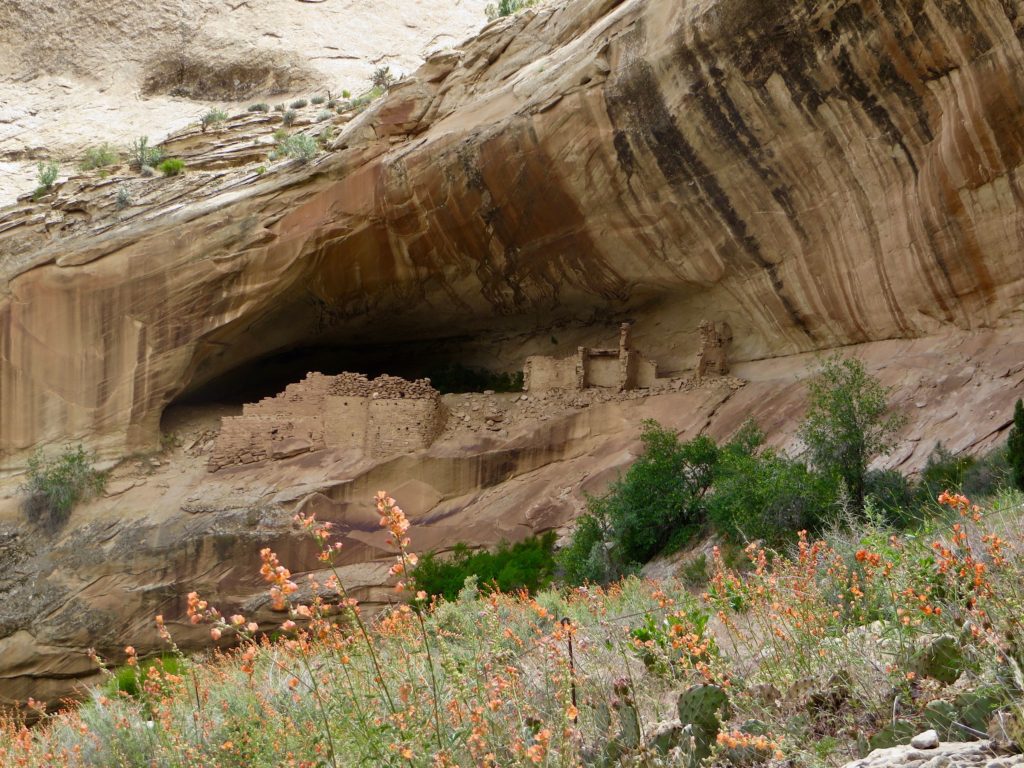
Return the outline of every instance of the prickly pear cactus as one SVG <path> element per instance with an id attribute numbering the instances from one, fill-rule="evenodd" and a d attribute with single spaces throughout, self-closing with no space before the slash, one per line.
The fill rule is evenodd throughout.
<path id="1" fill-rule="evenodd" d="M 924 716 L 926 723 L 939 734 L 941 740 L 958 740 L 964 736 L 954 725 L 959 716 L 956 709 L 951 703 L 941 700 L 934 700 L 925 705 Z"/>
<path id="2" fill-rule="evenodd" d="M 729 699 L 723 688 L 713 685 L 695 685 L 680 695 L 677 704 L 680 722 L 689 726 L 692 736 L 694 757 L 701 760 L 709 754 L 721 728 L 722 719 L 730 717 L 731 711 Z"/>
<path id="3" fill-rule="evenodd" d="M 918 675 L 932 678 L 946 684 L 954 683 L 960 676 L 966 668 L 966 662 L 961 645 L 953 635 L 943 634 L 931 640 L 915 654 L 912 660 L 912 668 Z"/>
<path id="4" fill-rule="evenodd" d="M 889 748 L 907 743 L 919 730 L 912 721 L 901 719 L 896 719 L 867 739 L 871 750 L 883 748 Z"/>
<path id="5" fill-rule="evenodd" d="M 727 719 L 731 713 L 730 705 L 728 696 L 721 687 L 713 685 L 695 685 L 680 695 L 677 704 L 680 721 L 685 724 L 690 723 L 717 734 L 721 724 L 720 716 Z"/>

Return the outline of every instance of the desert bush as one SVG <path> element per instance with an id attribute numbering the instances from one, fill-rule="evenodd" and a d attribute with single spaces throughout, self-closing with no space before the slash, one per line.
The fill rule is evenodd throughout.
<path id="1" fill-rule="evenodd" d="M 287 109 L 287 104 L 282 103 L 275 106 L 274 109 L 275 112 L 285 112 Z"/>
<path id="2" fill-rule="evenodd" d="M 40 448 L 28 461 L 26 479 L 20 490 L 25 496 L 23 507 L 30 522 L 52 532 L 58 530 L 65 522 L 76 504 L 94 494 L 101 492 L 105 486 L 106 474 L 93 469 L 93 458 L 81 444 L 73 448 L 68 446 L 55 458 L 47 460 Z"/>
<path id="3" fill-rule="evenodd" d="M 246 111 L 253 112 L 257 112 L 268 113 L 271 109 L 269 104 L 263 103 L 256 103 L 258 104 L 253 104 L 248 107 Z"/>
<path id="4" fill-rule="evenodd" d="M 132 196 L 129 188 L 126 185 L 122 184 L 117 187 L 115 202 L 118 210 L 122 210 L 128 207 L 132 204 Z"/>
<path id="5" fill-rule="evenodd" d="M 183 160 L 176 158 L 169 158 L 160 163 L 157 169 L 167 177 L 171 177 L 179 175 L 183 172 L 185 165 Z"/>
<path id="6" fill-rule="evenodd" d="M 319 112 L 316 117 L 316 122 L 323 122 L 330 119 L 334 117 L 335 113 L 328 109 L 326 109 Z"/>
<path id="7" fill-rule="evenodd" d="M 204 133 L 208 128 L 218 126 L 229 118 L 226 112 L 217 108 L 213 108 L 204 113 L 200 119 L 201 127 Z"/>
<path id="8" fill-rule="evenodd" d="M 136 139 L 129 148 L 129 162 L 130 166 L 139 171 L 147 167 L 151 168 L 157 165 L 163 158 L 164 154 L 162 148 L 150 146 L 148 137 L 144 136 Z"/>
<path id="9" fill-rule="evenodd" d="M 54 161 L 50 161 L 44 162 L 40 161 L 37 165 L 37 187 L 33 195 L 33 199 L 38 199 L 51 191 L 59 175 L 59 165 Z"/>
<path id="10" fill-rule="evenodd" d="M 105 167 L 113 165 L 119 162 L 120 156 L 116 148 L 110 144 L 104 143 L 87 149 L 79 165 L 80 170 L 87 171 Z"/>
<path id="11" fill-rule="evenodd" d="M 283 114 L 282 121 L 283 125 L 288 127 L 292 126 L 297 118 L 297 113 L 294 109 L 290 109 Z"/>
<path id="12" fill-rule="evenodd" d="M 371 77 L 371 82 L 374 88 L 380 89 L 382 92 L 387 90 L 395 84 L 396 79 L 389 66 L 381 66 L 375 70 Z"/>
<path id="13" fill-rule="evenodd" d="M 302 163 L 306 163 L 312 160 L 317 154 L 319 150 L 316 140 L 311 137 L 304 134 L 295 134 L 287 137 L 279 142 L 277 151 L 281 155 L 293 158 Z"/>
<path id="14" fill-rule="evenodd" d="M 817 470 L 843 482 L 855 508 L 863 508 L 868 464 L 875 457 L 886 453 L 892 447 L 892 439 L 904 420 L 900 415 L 890 414 L 887 399 L 890 391 L 868 374 L 861 360 L 834 355 L 822 361 L 818 372 L 808 383 L 808 409 L 800 428 L 800 437 L 806 445 L 813 465 Z"/>
<path id="15" fill-rule="evenodd" d="M 314 105 L 319 105 L 324 104 L 327 100 L 325 96 L 318 95 L 310 98 L 310 103 Z"/>
<path id="16" fill-rule="evenodd" d="M 306 99 L 297 99 L 290 103 L 290 108 L 294 110 L 300 109 L 306 107 L 308 103 Z"/>
<path id="17" fill-rule="evenodd" d="M 412 572 L 414 586 L 432 596 L 439 596 L 449 600 L 455 599 L 469 577 L 475 577 L 475 582 L 487 590 L 506 592 L 525 590 L 532 594 L 550 585 L 555 563 L 553 552 L 555 534 L 550 532 L 539 537 L 532 537 L 515 544 L 502 544 L 494 551 L 471 551 L 465 544 L 457 544 L 449 557 L 444 558 L 434 553 L 425 554 Z"/>
<path id="18" fill-rule="evenodd" d="M 538 0 L 499 0 L 498 4 L 490 4 L 485 7 L 485 13 L 488 21 L 494 21 L 499 18 L 505 17 L 516 13 L 519 11 L 537 4 Z"/>

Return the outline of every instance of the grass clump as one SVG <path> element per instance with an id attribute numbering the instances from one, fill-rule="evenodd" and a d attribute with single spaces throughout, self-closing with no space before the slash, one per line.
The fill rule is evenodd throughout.
<path id="1" fill-rule="evenodd" d="M 294 110 L 301 109 L 306 107 L 308 103 L 306 99 L 297 99 L 290 103 L 290 108 Z"/>
<path id="2" fill-rule="evenodd" d="M 324 109 L 319 112 L 316 117 L 316 122 L 323 122 L 329 120 L 335 116 L 335 114 L 332 110 L 328 109 Z"/>
<path id="3" fill-rule="evenodd" d="M 79 502 L 103 491 L 106 483 L 106 474 L 93 468 L 93 456 L 81 445 L 74 447 L 68 446 L 55 458 L 47 459 L 40 448 L 28 461 L 26 479 L 20 489 L 25 496 L 23 507 L 30 522 L 50 532 L 58 531 L 67 520 L 72 510 Z"/>
<path id="4" fill-rule="evenodd" d="M 324 104 L 327 100 L 326 96 L 318 95 L 310 98 L 310 103 L 314 105 L 319 105 Z"/>
<path id="5" fill-rule="evenodd" d="M 250 105 L 247 109 L 248 112 L 254 112 L 269 113 L 271 108 L 269 104 L 265 103 L 259 103 Z"/>
<path id="6" fill-rule="evenodd" d="M 532 537 L 515 544 L 502 544 L 496 550 L 472 552 L 465 544 L 457 544 L 453 549 L 451 556 L 443 559 L 434 553 L 423 556 L 412 573 L 415 587 L 431 596 L 439 596 L 449 600 L 455 599 L 469 577 L 484 587 L 502 592 L 514 592 L 525 590 L 532 594 L 550 585 L 555 564 L 553 552 L 556 534 L 550 532 L 540 537 Z"/>
<path id="7" fill-rule="evenodd" d="M 37 200 L 52 191 L 53 187 L 59 175 L 59 165 L 54 161 L 50 161 L 44 162 L 40 161 L 37 165 L 37 186 L 33 194 L 33 199 Z"/>
<path id="8" fill-rule="evenodd" d="M 222 124 L 228 117 L 226 112 L 217 108 L 213 108 L 204 113 L 200 119 L 200 125 L 203 132 L 212 127 L 216 127 Z"/>
<path id="9" fill-rule="evenodd" d="M 279 155 L 289 157 L 297 160 L 302 163 L 306 163 L 310 161 L 317 155 L 319 148 L 316 140 L 311 137 L 304 134 L 295 134 L 287 137 L 279 142 L 277 146 L 277 152 Z"/>
<path id="10" fill-rule="evenodd" d="M 183 160 L 176 158 L 168 158 L 159 164 L 158 169 L 165 177 L 172 177 L 180 175 L 185 170 L 185 164 Z"/>
<path id="11" fill-rule="evenodd" d="M 282 124 L 287 127 L 292 126 L 297 118 L 297 113 L 294 109 L 290 109 L 285 112 L 282 118 Z"/>
<path id="12" fill-rule="evenodd" d="M 88 148 L 79 164 L 79 169 L 83 171 L 93 170 L 103 168 L 117 164 L 120 160 L 120 155 L 117 149 L 109 143 L 105 143 L 97 146 Z"/>

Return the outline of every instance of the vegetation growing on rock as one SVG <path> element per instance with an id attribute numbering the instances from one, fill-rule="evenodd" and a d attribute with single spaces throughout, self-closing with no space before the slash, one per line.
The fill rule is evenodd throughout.
<path id="1" fill-rule="evenodd" d="M 77 503 L 103 490 L 106 481 L 105 474 L 93 468 L 93 458 L 81 444 L 75 447 L 68 446 L 55 458 L 47 459 L 40 448 L 28 461 L 26 480 L 21 489 L 25 496 L 23 507 L 30 522 L 48 531 L 55 531 L 63 525 Z"/>
<path id="2" fill-rule="evenodd" d="M 127 668 L 77 709 L 47 715 L 31 732 L 10 719 L 0 729 L 0 756 L 7 765 L 327 765 L 697 765 L 702 758 L 713 764 L 815 766 L 836 765 L 929 728 L 961 738 L 999 709 L 1019 717 L 1024 685 L 1021 666 L 1024 559 L 1016 532 L 1024 499 L 1018 494 L 1002 495 L 985 511 L 960 495 L 943 493 L 938 501 L 952 517 L 908 536 L 871 520 L 815 538 L 801 534 L 792 550 L 749 545 L 742 574 L 727 566 L 716 549 L 706 590 L 697 595 L 678 582 L 655 583 L 629 578 L 605 588 L 483 595 L 471 578 L 452 600 L 430 599 L 407 580 L 415 564 L 409 520 L 383 492 L 375 502 L 395 555 L 391 571 L 402 603 L 370 620 L 332 570 L 339 546 L 330 524 L 299 516 L 295 522 L 316 541 L 325 569 L 301 587 L 271 548 L 260 552 L 269 602 L 285 618 L 278 628 L 265 627 L 244 612 L 224 613 L 194 592 L 187 597 L 187 622 L 207 625 L 212 639 L 231 648 L 205 660 L 183 658 L 173 645 L 173 617 L 155 617 L 170 658 L 155 664 L 126 647 Z"/>

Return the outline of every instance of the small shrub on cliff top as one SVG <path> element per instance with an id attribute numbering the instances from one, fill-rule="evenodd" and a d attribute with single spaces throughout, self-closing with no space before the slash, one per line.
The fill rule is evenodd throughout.
<path id="1" fill-rule="evenodd" d="M 270 106 L 265 103 L 259 103 L 248 106 L 247 111 L 252 112 L 257 112 L 268 113 L 270 110 Z"/>
<path id="2" fill-rule="evenodd" d="M 315 157 L 318 151 L 318 146 L 316 140 L 309 136 L 302 134 L 295 134 L 286 138 L 279 143 L 277 150 L 279 154 L 290 157 L 297 160 L 302 163 L 307 163 Z"/>
<path id="3" fill-rule="evenodd" d="M 144 136 L 136 139 L 129 147 L 129 162 L 131 167 L 140 171 L 144 168 L 153 167 L 163 159 L 164 154 L 162 148 L 150 146 L 148 137 Z"/>
<path id="4" fill-rule="evenodd" d="M 37 177 L 38 185 L 34 193 L 33 198 L 38 199 L 51 191 L 59 174 L 59 167 L 57 163 L 53 161 L 49 161 L 45 163 L 41 161 L 37 167 Z"/>
<path id="5" fill-rule="evenodd" d="M 292 109 L 301 109 L 307 106 L 308 102 L 304 99 L 298 99 L 291 102 L 290 107 Z"/>
<path id="6" fill-rule="evenodd" d="M 67 447 L 56 459 L 47 460 L 40 449 L 28 461 L 27 478 L 21 489 L 27 496 L 24 502 L 24 508 L 30 521 L 51 532 L 59 529 L 67 519 L 74 506 L 80 501 L 103 490 L 107 475 L 92 468 L 92 456 L 79 444 L 76 448 Z"/>
<path id="7" fill-rule="evenodd" d="M 224 122 L 229 117 L 225 111 L 218 109 L 211 109 L 203 114 L 200 119 L 200 123 L 203 133 L 209 128 L 217 126 Z"/>
<path id="8" fill-rule="evenodd" d="M 538 0 L 501 0 L 496 4 L 490 4 L 485 7 L 485 13 L 488 21 L 494 21 L 499 18 L 506 17 L 526 8 L 531 7 L 537 4 Z"/>
<path id="9" fill-rule="evenodd" d="M 80 170 L 87 171 L 105 167 L 116 164 L 120 158 L 119 154 L 115 147 L 107 143 L 87 149 L 79 165 Z"/>
<path id="10" fill-rule="evenodd" d="M 371 78 L 372 85 L 376 88 L 386 91 L 396 82 L 396 78 L 391 71 L 389 66 L 382 66 L 375 70 Z"/>
<path id="11" fill-rule="evenodd" d="M 179 175 L 183 172 L 185 165 L 183 160 L 176 158 L 170 158 L 161 162 L 157 169 L 167 177 L 171 177 Z"/>

